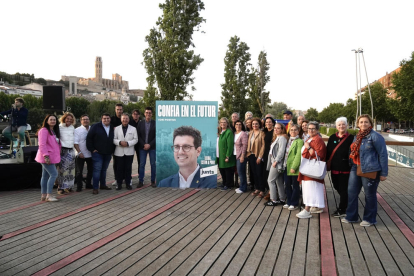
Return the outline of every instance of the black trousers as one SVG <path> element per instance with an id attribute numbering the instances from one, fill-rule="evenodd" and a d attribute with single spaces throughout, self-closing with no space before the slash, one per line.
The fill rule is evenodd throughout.
<path id="1" fill-rule="evenodd" d="M 83 184 L 82 185 L 83 176 L 83 172 L 85 161 L 87 165 L 87 167 L 86 188 L 92 188 L 92 182 L 93 169 L 92 158 L 81 158 L 77 156 L 75 162 L 75 179 L 77 186 L 77 188 L 82 188 Z"/>
<path id="2" fill-rule="evenodd" d="M 223 182 L 223 186 L 225 186 L 230 187 L 228 188 L 234 187 L 234 167 L 230 167 L 228 168 L 219 168 L 220 173 L 222 177 Z"/>
<path id="3" fill-rule="evenodd" d="M 254 179 L 254 184 L 255 182 L 254 188 L 257 190 L 264 192 L 265 190 L 264 184 L 262 180 L 263 178 L 262 172 L 263 162 L 261 162 L 258 164 L 256 163 L 257 159 L 254 154 L 250 154 L 248 158 L 249 162 L 249 165 L 251 169 L 251 173 L 250 177 Z"/>
<path id="4" fill-rule="evenodd" d="M 117 184 L 119 187 L 122 186 L 122 181 L 125 180 L 126 186 L 131 185 L 131 175 L 132 169 L 133 155 L 127 156 L 129 155 L 125 155 L 121 157 L 115 155 L 115 159 L 117 163 L 117 176 L 116 181 L 117 179 Z"/>
<path id="5" fill-rule="evenodd" d="M 113 169 L 115 180 L 117 180 L 118 179 L 117 174 L 118 173 L 117 166 L 117 159 L 115 155 L 112 155 L 113 159 L 112 157 L 113 163 Z"/>
<path id="6" fill-rule="evenodd" d="M 139 152 L 139 148 L 137 148 L 135 149 L 136 153 L 137 161 L 138 164 L 136 165 L 138 165 L 137 170 L 138 170 L 138 174 L 139 174 L 140 160 Z"/>
<path id="7" fill-rule="evenodd" d="M 333 185 L 336 191 L 338 192 L 340 196 L 340 200 L 338 209 L 342 211 L 346 211 L 348 202 L 348 185 L 349 175 L 351 174 L 331 174 Z"/>

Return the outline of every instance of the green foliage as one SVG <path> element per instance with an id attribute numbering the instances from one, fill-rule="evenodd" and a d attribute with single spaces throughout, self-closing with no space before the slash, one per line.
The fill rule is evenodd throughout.
<path id="1" fill-rule="evenodd" d="M 337 131 L 338 130 L 334 127 L 330 127 L 326 135 L 328 136 L 332 136 L 331 135 L 336 133 Z"/>
<path id="2" fill-rule="evenodd" d="M 41 109 L 42 107 L 43 98 L 42 97 L 38 98 L 32 95 L 27 95 L 21 96 L 13 94 L 11 95 L 5 94 L 4 92 L 0 92 L 0 111 L 2 111 L 9 110 L 14 102 L 16 98 L 20 97 L 25 101 L 24 108 L 25 106 L 28 110 L 32 108 L 37 108 Z"/>
<path id="3" fill-rule="evenodd" d="M 138 100 L 137 96 L 135 95 L 130 95 L 129 99 L 131 100 L 129 101 L 137 102 Z"/>
<path id="4" fill-rule="evenodd" d="M 348 133 L 354 135 L 354 136 L 358 134 L 359 130 L 357 129 L 348 129 L 348 131 L 347 129 Z"/>
<path id="5" fill-rule="evenodd" d="M 269 64 L 267 60 L 267 52 L 261 51 L 258 58 L 258 69 L 252 68 L 252 72 L 249 77 L 250 90 L 249 93 L 251 105 L 251 111 L 258 116 L 261 117 L 265 116 L 267 107 L 271 101 L 269 97 L 270 92 L 266 92 L 265 88 L 266 84 L 270 81 L 270 76 L 268 76 Z"/>
<path id="6" fill-rule="evenodd" d="M 27 111 L 29 112 L 28 114 L 27 123 L 30 124 L 31 128 L 32 128 L 32 132 L 37 132 L 37 131 L 41 126 L 43 121 L 47 114 L 44 110 L 40 108 L 34 107 L 35 108 L 31 108 Z"/>
<path id="7" fill-rule="evenodd" d="M 249 92 L 249 83 L 250 71 L 248 68 L 250 65 L 250 53 L 248 53 L 249 48 L 246 43 L 240 41 L 239 37 L 235 36 L 230 39 L 224 61 L 225 65 L 225 74 L 224 72 L 225 83 L 221 84 L 222 90 L 222 97 L 221 95 L 222 104 L 220 107 L 220 116 L 229 118 L 233 112 L 238 112 L 241 114 L 245 114 L 251 107 L 247 99 Z"/>
<path id="8" fill-rule="evenodd" d="M 320 126 L 319 132 L 322 134 L 326 135 L 327 133 L 327 127 L 323 126 Z"/>
<path id="9" fill-rule="evenodd" d="M 128 113 L 131 117 L 133 109 L 138 109 L 140 112 L 142 118 L 145 108 L 146 107 L 142 101 L 139 102 L 135 103 L 128 103 L 128 105 L 124 105 L 124 108 L 123 106 L 124 113 Z"/>
<path id="10" fill-rule="evenodd" d="M 391 101 L 390 104 L 391 111 L 398 119 L 403 120 L 414 120 L 414 61 L 414 52 L 412 52 L 410 59 L 405 59 L 400 62 L 401 69 L 400 72 L 392 74 L 392 78 L 393 88 L 396 93 L 396 100 Z"/>
<path id="11" fill-rule="evenodd" d="M 108 113 L 112 115 L 115 113 L 115 105 L 119 102 L 115 101 L 109 100 L 106 100 L 102 101 L 95 101 L 90 104 L 89 104 L 87 113 L 89 116 L 91 123 L 95 123 L 101 120 L 101 115 L 104 113 Z"/>
<path id="12" fill-rule="evenodd" d="M 318 119 L 319 114 L 317 110 L 314 108 L 309 108 L 307 111 L 305 118 L 309 121 L 317 121 Z"/>
<path id="13" fill-rule="evenodd" d="M 148 85 L 147 91 L 144 95 L 144 102 L 151 106 L 158 96 L 163 100 L 182 100 L 193 96 L 186 91 L 188 85 L 193 85 L 194 79 L 193 74 L 203 60 L 199 55 L 195 55 L 193 50 L 189 49 L 196 47 L 192 41 L 192 36 L 195 31 L 199 31 L 201 23 L 205 22 L 204 18 L 200 16 L 200 12 L 204 9 L 204 3 L 200 0 L 174 1 L 166 0 L 164 4 L 158 5 L 163 12 L 163 16 L 159 17 L 156 23 L 157 27 L 152 28 L 145 39 L 148 44 L 148 48 L 143 51 L 144 63 L 148 75 L 147 80 Z M 158 87 L 158 92 L 154 87 Z M 195 91 L 194 86 L 191 91 Z"/>
<path id="14" fill-rule="evenodd" d="M 84 98 L 80 97 L 72 97 L 66 99 L 66 107 L 70 107 L 70 112 L 73 113 L 76 119 L 79 119 L 81 115 L 85 114 L 90 104 L 90 102 Z"/>
<path id="15" fill-rule="evenodd" d="M 318 118 L 321 122 L 328 123 L 333 123 L 338 117 L 343 116 L 344 116 L 344 104 L 340 103 L 331 103 L 329 106 L 324 108 L 319 114 Z"/>
<path id="16" fill-rule="evenodd" d="M 274 102 L 273 104 L 269 106 L 266 113 L 269 113 L 273 115 L 275 119 L 283 119 L 283 112 L 287 110 L 291 110 L 285 103 L 281 102 Z"/>
<path id="17" fill-rule="evenodd" d="M 46 85 L 47 84 L 46 80 L 43 78 L 37 78 L 39 79 L 34 79 L 33 83 L 34 82 L 39 84 Z"/>

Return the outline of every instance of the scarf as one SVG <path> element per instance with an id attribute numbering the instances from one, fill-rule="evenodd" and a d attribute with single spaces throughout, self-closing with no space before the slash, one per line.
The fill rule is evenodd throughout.
<path id="1" fill-rule="evenodd" d="M 360 130 L 357 135 L 355 142 L 352 143 L 350 149 L 351 149 L 350 158 L 353 160 L 354 164 L 360 165 L 359 164 L 359 153 L 362 140 L 364 138 L 371 132 L 372 128 L 373 127 L 369 127 L 367 130 L 363 131 Z"/>
<path id="2" fill-rule="evenodd" d="M 290 137 L 286 147 L 286 149 L 284 161 L 284 168 L 286 168 L 287 161 L 290 148 L 294 140 L 298 139 L 299 137 L 299 135 L 298 135 L 294 137 Z"/>

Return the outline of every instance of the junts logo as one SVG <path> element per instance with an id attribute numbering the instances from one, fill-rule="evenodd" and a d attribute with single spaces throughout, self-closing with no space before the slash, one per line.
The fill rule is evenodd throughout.
<path id="1" fill-rule="evenodd" d="M 217 175 L 217 166 L 209 166 L 211 167 L 200 168 L 200 176 L 201 178 L 206 177 L 213 175 Z"/>

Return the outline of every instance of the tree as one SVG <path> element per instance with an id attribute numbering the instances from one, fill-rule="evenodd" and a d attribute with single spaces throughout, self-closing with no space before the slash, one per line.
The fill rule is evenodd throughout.
<path id="1" fill-rule="evenodd" d="M 101 119 L 101 115 L 104 113 L 114 114 L 115 106 L 118 102 L 116 101 L 108 100 L 104 100 L 102 101 L 95 101 L 91 103 L 88 107 L 88 113 L 91 123 L 95 122 L 99 122 Z"/>
<path id="2" fill-rule="evenodd" d="M 318 119 L 318 115 L 319 115 L 318 111 L 314 108 L 309 108 L 306 113 L 306 114 L 305 118 L 309 121 L 317 121 Z"/>
<path id="3" fill-rule="evenodd" d="M 392 112 L 398 119 L 403 120 L 414 120 L 414 61 L 414 52 L 412 52 L 410 59 L 407 60 L 405 59 L 400 62 L 401 70 L 397 73 L 392 73 L 392 81 L 393 85 L 392 87 L 396 92 L 396 101 L 392 101 L 390 107 L 391 105 Z"/>
<path id="4" fill-rule="evenodd" d="M 275 119 L 283 119 L 283 112 L 287 110 L 291 110 L 285 103 L 281 102 L 274 102 L 273 104 L 269 106 L 266 113 L 269 113 L 273 115 Z"/>
<path id="5" fill-rule="evenodd" d="M 32 128 L 31 132 L 36 132 L 42 125 L 43 121 L 47 114 L 43 109 L 35 107 L 33 108 L 28 109 L 28 114 L 27 123 L 30 124 L 31 128 Z"/>
<path id="6" fill-rule="evenodd" d="M 373 119 L 376 120 L 383 121 L 391 119 L 392 116 L 389 103 L 388 104 L 389 99 L 387 96 L 387 91 L 380 82 L 376 82 L 370 85 L 370 89 L 373 103 Z M 371 115 L 371 105 L 370 98 L 367 88 L 362 96 L 362 113 Z"/>
<path id="7" fill-rule="evenodd" d="M 343 112 L 344 106 L 344 104 L 342 103 L 329 103 L 331 104 L 327 107 L 326 107 L 320 112 L 318 117 L 321 122 L 328 123 L 332 123 L 339 117 L 344 116 Z"/>
<path id="8" fill-rule="evenodd" d="M 156 98 L 158 92 L 161 100 L 182 100 L 193 96 L 186 91 L 188 85 L 193 84 L 194 80 L 193 74 L 203 60 L 199 55 L 195 55 L 191 48 L 195 48 L 192 38 L 193 33 L 200 30 L 201 23 L 206 22 L 204 18 L 200 16 L 200 12 L 204 9 L 204 3 L 200 0 L 166 0 L 164 4 L 158 5 L 163 12 L 163 16 L 159 17 L 156 23 L 157 27 L 152 28 L 145 39 L 148 44 L 148 48 L 143 51 L 144 65 L 148 74 L 147 80 L 148 84 L 147 93 L 143 95 L 151 99 L 144 102 L 151 102 Z M 154 87 L 158 87 L 158 91 L 154 91 Z M 191 91 L 196 91 L 193 86 Z"/>
<path id="9" fill-rule="evenodd" d="M 258 65 L 257 69 L 252 68 L 252 72 L 249 79 L 250 87 L 250 92 L 251 110 L 254 114 L 258 114 L 259 117 L 263 117 L 266 113 L 266 108 L 267 110 L 268 105 L 271 101 L 269 97 L 270 92 L 266 92 L 265 88 L 266 84 L 270 81 L 270 76 L 268 76 L 269 64 L 267 60 L 267 52 L 261 51 L 258 58 Z"/>
<path id="10" fill-rule="evenodd" d="M 34 79 L 34 82 L 39 84 L 46 85 L 47 83 L 45 79 L 43 78 L 36 78 L 38 79 Z"/>
<path id="11" fill-rule="evenodd" d="M 80 97 L 72 97 L 66 99 L 66 107 L 70 107 L 70 112 L 73 113 L 76 118 L 79 119 L 81 115 L 85 114 L 87 109 L 90 104 L 90 102 L 84 98 Z"/>
<path id="12" fill-rule="evenodd" d="M 250 53 L 248 52 L 249 48 L 246 43 L 240 41 L 239 37 L 235 36 L 230 39 L 224 61 L 225 65 L 225 71 L 224 76 L 225 80 L 224 84 L 221 84 L 222 90 L 222 95 L 221 97 L 222 103 L 220 107 L 220 117 L 229 117 L 234 111 L 244 115 L 246 111 L 248 111 L 250 106 L 248 101 L 249 87 L 250 70 L 248 68 L 250 65 Z"/>

